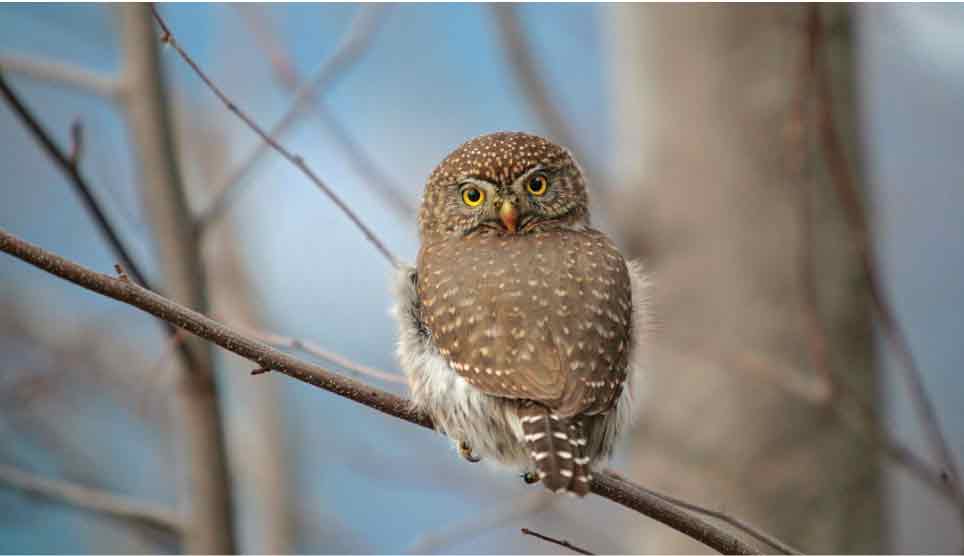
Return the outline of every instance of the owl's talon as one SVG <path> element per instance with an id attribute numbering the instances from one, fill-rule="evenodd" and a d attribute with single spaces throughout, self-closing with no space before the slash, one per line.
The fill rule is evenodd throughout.
<path id="1" fill-rule="evenodd" d="M 471 463 L 477 463 L 481 461 L 481 457 L 473 454 L 471 447 L 464 441 L 459 443 L 459 452 L 462 458 L 466 460 Z"/>
<path id="2" fill-rule="evenodd" d="M 529 485 L 536 483 L 540 480 L 539 479 L 536 473 L 531 471 L 527 471 L 520 474 L 520 476 L 525 483 Z"/>

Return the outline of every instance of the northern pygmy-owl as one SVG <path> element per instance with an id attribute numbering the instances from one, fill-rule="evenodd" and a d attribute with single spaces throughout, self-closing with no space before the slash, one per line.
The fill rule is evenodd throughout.
<path id="1" fill-rule="evenodd" d="M 644 279 L 637 264 L 627 263 L 607 236 L 590 227 L 586 187 L 582 171 L 567 150 L 533 134 L 501 132 L 480 136 L 460 146 L 440 163 L 427 181 L 419 217 L 421 246 L 415 267 L 402 268 L 396 282 L 398 302 L 394 312 L 400 326 L 399 357 L 409 380 L 413 403 L 433 416 L 436 427 L 455 441 L 464 457 L 475 460 L 474 454 L 518 467 L 529 480 L 541 479 L 548 489 L 586 495 L 591 479 L 590 468 L 610 455 L 614 440 L 631 415 L 632 381 L 638 371 L 645 318 Z"/>

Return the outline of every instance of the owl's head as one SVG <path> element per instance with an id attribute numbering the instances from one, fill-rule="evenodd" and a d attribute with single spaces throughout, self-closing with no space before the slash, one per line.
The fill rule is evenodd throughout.
<path id="1" fill-rule="evenodd" d="M 579 166 L 567 150 L 541 137 L 520 132 L 498 132 L 477 137 L 464 143 L 447 156 L 434 170 L 427 182 L 419 217 L 420 231 L 423 241 L 478 234 L 526 234 L 557 227 L 584 227 L 588 225 L 588 201 L 584 178 Z"/>

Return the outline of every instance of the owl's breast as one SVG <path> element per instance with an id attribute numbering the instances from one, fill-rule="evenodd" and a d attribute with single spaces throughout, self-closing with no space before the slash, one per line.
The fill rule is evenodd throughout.
<path id="1" fill-rule="evenodd" d="M 631 290 L 625 261 L 610 241 L 600 232 L 560 230 L 528 235 L 480 235 L 443 241 L 423 246 L 418 259 L 418 291 L 423 321 L 430 331 L 436 347 L 456 371 L 470 383 L 488 393 L 499 396 L 539 400 L 563 414 L 605 410 L 617 394 L 625 376 L 626 359 L 630 341 L 632 314 Z"/>

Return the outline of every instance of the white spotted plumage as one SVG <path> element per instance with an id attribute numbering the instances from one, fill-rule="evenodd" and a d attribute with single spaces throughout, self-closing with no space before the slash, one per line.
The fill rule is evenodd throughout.
<path id="1" fill-rule="evenodd" d="M 530 459 L 545 458 L 548 454 L 529 454 L 525 443 L 545 438 L 544 431 L 527 436 L 523 432 L 523 422 L 531 423 L 543 420 L 545 416 L 517 416 L 518 400 L 490 396 L 474 388 L 453 369 L 431 342 L 430 337 L 418 319 L 418 299 L 414 284 L 415 268 L 403 265 L 397 272 L 394 285 L 396 302 L 392 312 L 399 326 L 397 354 L 409 381 L 412 405 L 432 415 L 438 430 L 453 440 L 456 447 L 465 442 L 483 459 L 505 465 L 523 472 L 533 470 Z M 626 385 L 613 410 L 602 415 L 587 428 L 583 437 L 568 439 L 571 444 L 593 448 L 587 455 L 573 460 L 576 464 L 597 466 L 611 455 L 617 437 L 631 422 L 635 412 L 634 401 L 637 397 L 643 368 L 645 364 L 642 335 L 648 327 L 646 301 L 647 281 L 638 262 L 628 262 L 633 292 L 633 336 L 630 341 Z"/>
<path id="2" fill-rule="evenodd" d="M 449 154 L 429 176 L 419 216 L 420 250 L 414 269 L 403 269 L 398 279 L 399 357 L 409 379 L 414 404 L 432 415 L 437 428 L 457 441 L 462 456 L 475 461 L 475 454 L 536 473 L 548 489 L 586 495 L 591 467 L 606 458 L 629 417 L 643 353 L 640 337 L 646 329 L 644 281 L 637 265 L 627 263 L 611 239 L 590 226 L 586 181 L 578 164 L 567 150 L 541 137 L 518 132 L 500 132 L 473 138 Z"/>

